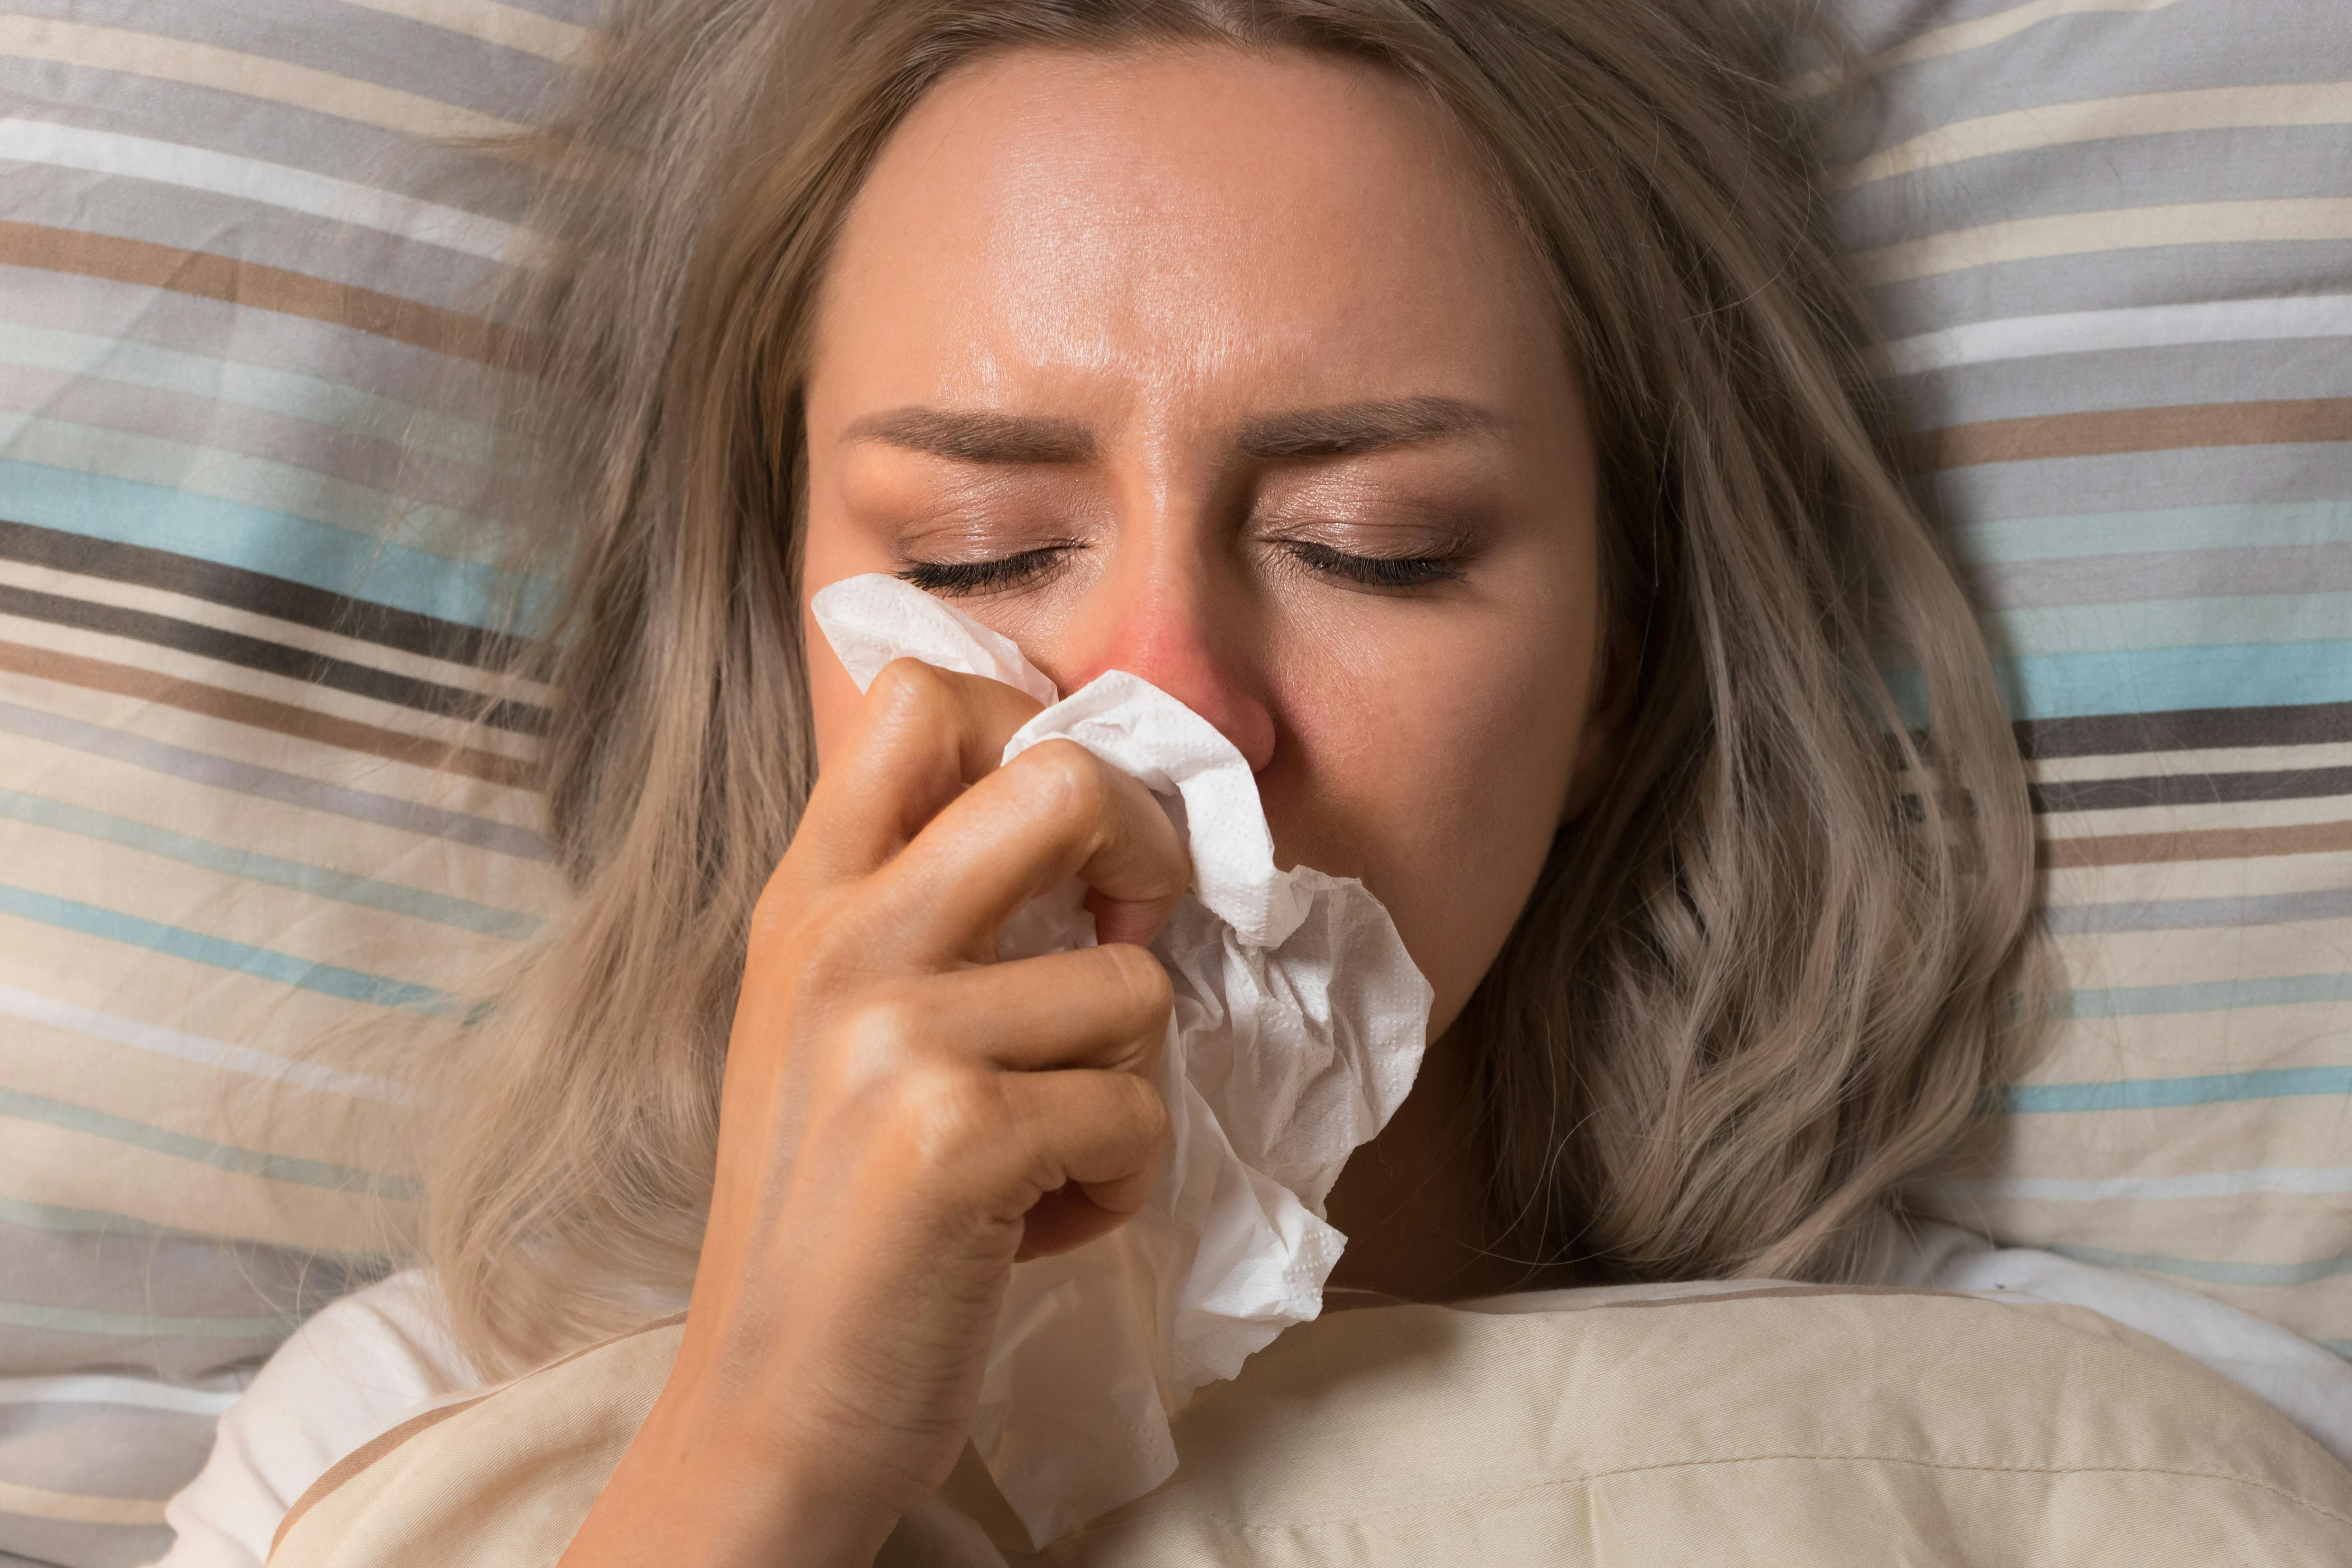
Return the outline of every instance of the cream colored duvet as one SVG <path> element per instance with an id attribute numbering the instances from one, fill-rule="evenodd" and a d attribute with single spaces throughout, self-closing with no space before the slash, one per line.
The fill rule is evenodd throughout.
<path id="1" fill-rule="evenodd" d="M 968 1567 L 1217 1563 L 1222 1568 L 1444 1564 L 1689 1568 L 1698 1564 L 2047 1565 L 2051 1568 L 2352 1565 L 2352 1474 L 2277 1414 L 2214 1373 L 2158 1342 L 2083 1310 L 1909 1290 L 1773 1285 L 1667 1300 L 1573 1292 L 1560 1310 L 1507 1315 L 1411 1305 L 1346 1310 L 1290 1331 L 1229 1384 L 1206 1389 L 1176 1425 L 1182 1468 L 1162 1489 L 1032 1554 L 972 1455 L 938 1498 L 904 1521 L 881 1563 Z M 680 1330 L 673 1321 L 604 1344 L 491 1393 L 421 1414 L 336 1466 L 289 1513 L 271 1568 L 520 1568 L 553 1563 L 658 1391 Z"/>

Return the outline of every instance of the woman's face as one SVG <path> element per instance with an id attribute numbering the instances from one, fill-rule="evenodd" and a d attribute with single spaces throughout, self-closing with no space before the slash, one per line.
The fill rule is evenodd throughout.
<path id="1" fill-rule="evenodd" d="M 1536 268 L 1444 115 L 1388 76 L 1325 58 L 1203 48 L 1121 54 L 1021 52 L 971 66 L 926 96 L 888 142 L 853 206 L 824 285 L 807 395 L 806 592 L 863 572 L 901 573 L 1008 636 L 1066 692 L 1112 668 L 1138 673 L 1210 719 L 1253 763 L 1280 860 L 1366 880 L 1435 989 L 1433 1035 L 1452 1021 L 1502 945 L 1560 824 L 1599 779 L 1604 746 L 1591 715 L 1600 633 L 1594 463 L 1586 417 Z M 809 623 L 819 763 L 851 732 L 859 695 Z"/>

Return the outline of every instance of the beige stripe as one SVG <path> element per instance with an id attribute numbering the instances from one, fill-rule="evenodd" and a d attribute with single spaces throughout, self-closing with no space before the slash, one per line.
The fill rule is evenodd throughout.
<path id="1" fill-rule="evenodd" d="M 2178 245 L 2337 240 L 2352 238 L 2352 198 L 2330 196 L 2196 203 L 2105 210 L 2014 219 L 1940 234 L 1858 253 L 1854 264 L 1865 283 L 1883 285 L 1994 264 L 2053 257 Z"/>
<path id="2" fill-rule="evenodd" d="M 567 64 L 583 60 L 597 35 L 593 30 L 490 0 L 344 0 L 347 4 L 404 17 L 501 47 L 510 47 Z"/>
<path id="3" fill-rule="evenodd" d="M 2352 441 L 2352 398 L 2315 398 L 2161 406 L 2035 416 L 1984 421 L 1919 432 L 1906 441 L 1908 459 L 1915 471 L 1926 472 L 1981 464 L 2233 446 Z"/>
<path id="4" fill-rule="evenodd" d="M 2044 899 L 2053 905 L 2131 903 L 2171 900 L 2244 897 L 2337 890 L 2352 885 L 2352 871 L 2341 857 L 2323 852 L 2258 858 L 2088 865 L 2068 869 L 2044 868 L 2042 879 Z"/>
<path id="5" fill-rule="evenodd" d="M 2002 1118 L 2003 1142 L 1998 1160 L 1968 1174 L 2089 1180 L 2263 1167 L 2334 1167 L 2345 1164 L 2344 1103 L 2339 1096 L 2311 1096 L 2151 1110 L 2021 1115 Z M 2129 1076 L 2116 1048 L 2084 1038 L 2076 1053 L 2054 1058 L 2035 1071 L 2036 1080 L 2053 1082 L 2106 1081 Z M 2202 1019 L 2210 1058 L 2218 1021 L 2209 1015 Z M 2165 1076 L 2168 1066 L 2145 1076 Z M 2174 1076 L 2195 1076 L 2195 1068 Z"/>
<path id="6" fill-rule="evenodd" d="M 436 809 L 449 810 L 532 831 L 545 827 L 541 799 L 529 790 L 500 787 L 469 776 L 394 761 L 274 731 L 223 723 L 210 717 L 89 688 L 55 683 L 0 668 L 0 700 L 182 749 Z M 212 811 L 250 811 L 275 818 L 286 827 L 318 825 L 333 836 L 377 832 L 389 836 L 377 842 L 353 838 L 350 854 L 363 854 L 381 842 L 377 863 L 391 863 L 428 851 L 453 868 L 480 859 L 493 883 L 507 873 L 490 868 L 513 858 L 437 837 L 420 842 L 411 830 L 335 814 L 315 814 L 289 804 L 209 785 L 94 754 L 79 747 L 9 734 L 4 742 L 12 773 L 17 778 L 37 778 L 28 756 L 37 746 L 50 778 L 71 780 L 101 769 L 119 769 L 161 797 L 197 791 Z M 325 863 L 343 863 L 349 857 L 331 852 Z"/>
<path id="7" fill-rule="evenodd" d="M 4 744 L 7 786 L 247 852 L 426 889 L 496 909 L 543 916 L 557 904 L 561 878 L 545 865 L 439 838 L 423 838 L 401 826 L 309 810 L 282 802 L 12 734 Z M 342 752 L 352 774 L 362 786 L 403 766 Z M 503 793 L 467 780 L 464 787 L 479 795 Z M 290 747 L 303 742 L 255 731 L 263 739 Z M 144 708 L 146 713 L 167 712 L 194 725 L 196 720 L 175 710 Z M 50 693 L 79 693 L 79 689 L 51 687 Z M 218 732 L 227 727 L 205 720 L 204 726 Z M 107 1005 L 103 997 L 90 996 L 86 1005 Z M 126 700 L 90 695 L 130 707 Z"/>
<path id="8" fill-rule="evenodd" d="M 401 1228 L 415 1222 L 414 1205 L 223 1170 L 130 1143 L 35 1121 L 0 1118 L 0 1198 L 123 1215 L 141 1224 L 210 1236 L 341 1252 L 405 1249 Z"/>
<path id="9" fill-rule="evenodd" d="M 2056 868 L 2311 854 L 2352 850 L 2352 820 L 2284 826 L 2126 835 L 2047 841 L 2039 847 L 2042 866 Z"/>
<path id="10" fill-rule="evenodd" d="M 2253 1006 L 2214 1005 L 2192 1012 L 2125 1014 L 2060 1021 L 2065 1040 L 2032 1069 L 2034 1082 L 2079 1084 L 2347 1066 L 2343 1034 L 2352 1020 L 2352 1005 L 2320 1001 Z M 2190 1144 L 2204 1142 L 2204 1132 L 2168 1131 L 2179 1148 L 2148 1164 L 2147 1171 L 2179 1171 L 2306 1163 L 2352 1165 L 2339 1140 L 2335 1153 L 2312 1160 L 2258 1153 L 2273 1140 L 2272 1120 L 2257 1113 L 2248 1123 L 2196 1152 L 2197 1164 L 2189 1161 Z M 2134 1131 L 2116 1125 L 2099 1133 L 2079 1126 L 2073 1135 L 2132 1140 L 2150 1135 L 2155 1123 L 2141 1122 Z M 2039 1111 L 2025 1119 L 2070 1114 L 2138 1117 L 2160 1114 L 2151 1110 L 2069 1113 Z M 2167 1116 L 2185 1114 L 2189 1125 L 2202 1126 L 2196 1112 L 2218 1114 L 2215 1105 L 2161 1110 Z M 2346 1114 L 2345 1096 L 2305 1097 L 2314 1103 L 2330 1104 L 2339 1129 Z M 2242 1102 L 2271 1107 L 2276 1114 L 2303 1099 L 2283 1097 Z M 2163 976 L 2117 977 L 2117 985 L 2163 984 Z M 2108 1173 L 2148 1173 L 2128 1164 Z"/>
<path id="11" fill-rule="evenodd" d="M 2028 761 L 2029 774 L 2041 783 L 2084 782 L 2115 779 L 2252 772 L 2273 772 L 2352 766 L 2352 742 L 2260 747 L 2200 749 L 2044 758 Z"/>
<path id="12" fill-rule="evenodd" d="M 2044 22 L 2066 15 L 2154 11 L 2166 8 L 2179 0 L 2035 0 L 1988 16 L 1938 27 L 1854 63 L 1850 68 L 1829 68 L 1806 73 L 1790 83 L 1796 92 L 1811 95 L 1827 91 L 1841 84 L 1897 66 L 1968 51 L 1997 42 Z"/>
<path id="13" fill-rule="evenodd" d="M 2053 939 L 2076 988 L 2189 984 L 2304 975 L 2342 970 L 2352 949 L 2352 920 L 2298 921 L 2220 931 L 2198 928 L 2070 934 Z"/>
<path id="14" fill-rule="evenodd" d="M 2339 1002 L 2305 1002 L 2250 1005 L 2168 1013 L 2137 1013 L 2062 1020 L 2066 1053 L 2033 1068 L 2034 1081 L 2090 1082 L 2134 1077 L 2196 1076 L 2210 1072 L 2342 1065 L 2346 1058 L 2341 1036 L 2352 1007 Z M 2293 1161 L 2225 1161 L 2221 1163 L 2289 1163 Z"/>
<path id="15" fill-rule="evenodd" d="M 1837 174 L 1835 189 L 1850 189 L 1879 180 L 1983 156 L 2117 138 L 2208 130 L 2352 123 L 2352 81 L 2199 89 L 2052 104 L 1953 122 L 1880 151 Z"/>
<path id="16" fill-rule="evenodd" d="M 507 939 L 157 856 L 140 848 L 31 824 L 10 820 L 0 826 L 7 844 L 5 882 L 28 893 L 100 904 L 119 914 L 275 952 L 307 963 L 361 971 L 397 981 L 446 987 L 504 955 L 513 944 Z M 1 1032 L 19 1026 L 11 1019 Z"/>
<path id="17" fill-rule="evenodd" d="M 119 28 L 20 16 L 0 16 L 0 54 L 176 81 L 370 124 L 422 139 L 453 138 L 494 139 L 518 134 L 526 129 L 514 121 L 383 86 L 272 58 L 184 40 Z"/>
<path id="18" fill-rule="evenodd" d="M 404 1120 L 401 1109 L 375 1100 L 360 1108 L 332 1091 L 236 1073 L 227 1068 L 162 1055 L 8 1014 L 0 1031 L 0 1058 L 10 1089 L 124 1118 L 178 1134 L 281 1156 L 366 1170 L 406 1170 L 415 1164 L 399 1134 Z"/>
<path id="19" fill-rule="evenodd" d="M 62 1492 L 0 1480 L 0 1512 L 67 1522 L 113 1525 L 155 1525 L 164 1522 L 165 1500 L 114 1498 Z"/>
<path id="20" fill-rule="evenodd" d="M 2096 837 L 2122 837 L 2169 832 L 2197 832 L 2216 829 L 2281 828 L 2341 820 L 2352 813 L 2352 791 L 2338 790 L 2329 794 L 2220 802 L 2188 802 L 2046 814 L 2040 821 L 2042 836 L 2053 842 Z"/>
<path id="21" fill-rule="evenodd" d="M 381 1021 L 381 1010 L 264 978 L 157 954 L 130 958 L 121 946 L 37 921 L 11 919 L 0 961 L 0 981 L 62 1003 L 284 1057 L 311 1058 L 326 1065 L 399 1080 L 412 1069 L 405 1057 L 360 1047 L 337 1037 L 356 1022 Z M 225 1091 L 232 1075 L 221 1072 L 214 1080 Z"/>
<path id="22" fill-rule="evenodd" d="M 92 689 L 425 767 L 443 768 L 509 787 L 527 787 L 531 773 L 530 764 L 470 748 L 454 747 L 265 699 L 179 679 L 154 672 L 0 640 L 0 670 Z"/>
<path id="23" fill-rule="evenodd" d="M 488 363 L 509 363 L 523 351 L 525 340 L 494 323 L 405 299 L 261 264 L 141 241 L 22 223 L 0 221 L 0 263 L 133 284 L 306 318 L 411 344 L 431 352 Z"/>

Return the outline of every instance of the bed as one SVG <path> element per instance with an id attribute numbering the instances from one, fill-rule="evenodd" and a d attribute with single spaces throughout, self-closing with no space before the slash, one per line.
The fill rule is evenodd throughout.
<path id="1" fill-rule="evenodd" d="M 0 1561 L 104 1568 L 149 1561 L 168 1544 L 162 1503 L 202 1463 L 215 1416 L 304 1315 L 385 1269 L 415 1238 L 399 1063 L 344 1061 L 317 1044 L 354 1016 L 440 1005 L 440 976 L 534 930 L 556 894 L 525 784 L 533 742 L 529 693 L 443 752 L 434 737 L 482 686 L 500 584 L 464 499 L 490 433 L 428 391 L 494 343 L 481 291 L 520 216 L 527 172 L 438 142 L 515 125 L 593 45 L 593 0 L 0 0 Z M 2065 1018 L 2052 1047 L 1995 1107 L 1982 1157 L 1911 1194 L 1918 1208 L 1990 1236 L 2206 1291 L 2352 1358 L 2352 22 L 2334 0 L 1839 0 L 1856 59 L 1793 67 L 1804 92 L 1844 94 L 1831 178 L 1840 226 L 1880 311 L 1920 489 L 1977 590 L 2036 788 L 2049 928 L 2066 965 Z"/>

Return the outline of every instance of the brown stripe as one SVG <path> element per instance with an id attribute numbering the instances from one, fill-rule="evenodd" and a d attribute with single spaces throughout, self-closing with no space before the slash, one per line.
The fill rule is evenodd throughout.
<path id="1" fill-rule="evenodd" d="M 341 748 L 434 769 L 454 772 L 509 787 L 531 788 L 531 765 L 488 752 L 446 744 L 268 700 L 126 666 L 0 640 L 0 670 L 112 693 Z"/>
<path id="2" fill-rule="evenodd" d="M 285 1514 L 272 1537 L 269 1554 L 273 1555 L 289 1530 L 313 1506 L 375 1462 L 422 1432 L 485 1401 L 496 1389 L 461 1401 L 434 1407 L 395 1426 L 347 1454 L 318 1477 Z"/>
<path id="3" fill-rule="evenodd" d="M 527 340 L 495 323 L 395 296 L 248 261 L 136 240 L 16 222 L 0 221 L 0 263 L 115 280 L 303 317 L 408 343 L 435 353 L 491 363 L 518 363 Z"/>
<path id="4" fill-rule="evenodd" d="M 512 1383 L 490 1388 L 470 1398 L 435 1407 L 395 1426 L 343 1458 L 319 1477 L 289 1510 L 274 1533 L 270 1550 L 273 1554 L 292 1525 L 320 1500 L 414 1436 L 496 1394 Z M 561 1366 L 607 1345 L 683 1322 L 687 1313 L 680 1311 L 639 1326 L 562 1356 L 526 1374 L 526 1378 Z"/>
<path id="5" fill-rule="evenodd" d="M 55 594 L 0 582 L 0 615 L 38 621 L 165 648 L 446 718 L 477 719 L 504 730 L 534 734 L 543 725 L 544 710 L 508 700 L 491 702 L 475 692 L 235 630 L 63 594 Z"/>
<path id="6" fill-rule="evenodd" d="M 2045 841 L 2040 847 L 2040 864 L 2048 868 L 2257 858 L 2352 850 L 2352 820 L 2305 825 L 2088 837 Z"/>
<path id="7" fill-rule="evenodd" d="M 2035 812 L 2076 812 L 2321 798 L 2352 795 L 2352 766 L 2229 773 L 2192 773 L 2049 783 L 2029 786 Z"/>
<path id="8" fill-rule="evenodd" d="M 2352 703 L 2336 703 L 2115 714 L 2016 721 L 2015 727 L 2021 753 L 2031 759 L 2180 750 L 2201 750 L 2321 744 L 2352 740 Z"/>
<path id="9" fill-rule="evenodd" d="M 1840 1296 L 1878 1296 L 1956 1297 L 1954 1292 L 1895 1286 L 1844 1285 L 1767 1285 L 1746 1289 L 1656 1299 L 1597 1303 L 1567 1310 L 1591 1310 L 1684 1306 L 1771 1298 L 1793 1299 Z"/>
<path id="10" fill-rule="evenodd" d="M 79 574 L 151 587 L 442 660 L 492 669 L 519 664 L 531 645 L 515 637 L 194 556 L 0 519 L 0 557 Z"/>
<path id="11" fill-rule="evenodd" d="M 1922 472 L 1989 463 L 2115 455 L 2184 448 L 2294 443 L 2352 441 L 2352 398 L 2317 398 L 2162 406 L 2030 416 L 1967 424 L 1918 433 L 1906 443 L 1910 466 Z"/>

